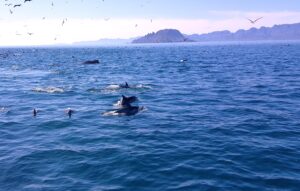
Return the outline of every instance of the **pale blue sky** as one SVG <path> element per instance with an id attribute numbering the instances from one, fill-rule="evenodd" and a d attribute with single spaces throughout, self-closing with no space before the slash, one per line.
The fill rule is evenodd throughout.
<path id="1" fill-rule="evenodd" d="M 103 38 L 127 38 L 139 36 L 165 28 L 175 28 L 186 34 L 199 34 L 222 30 L 229 30 L 233 32 L 239 29 L 248 29 L 252 27 L 258 27 L 265 26 L 270 27 L 276 24 L 300 23 L 300 0 L 103 0 L 33 0 L 24 4 L 24 0 L 0 0 L 0 45 L 32 45 L 66 43 L 70 43 L 80 41 L 88 41 L 97 40 Z M 263 16 L 263 19 L 253 25 L 246 18 L 255 19 Z M 9 3 L 16 4 L 22 3 L 21 7 L 14 8 L 4 5 Z M 69 19 L 62 24 L 62 22 L 65 18 Z M 9 13 L 11 8 L 13 14 Z M 33 33 L 33 35 L 28 35 L 28 33 Z"/>
<path id="2" fill-rule="evenodd" d="M 210 14 L 210 11 L 234 11 L 257 12 L 295 11 L 300 11 L 300 1 L 296 0 L 103 0 L 75 0 L 32 0 L 32 2 L 27 3 L 20 7 L 13 9 L 15 14 L 11 15 L 9 13 L 9 8 L 3 4 L 10 2 L 17 4 L 23 0 L 11 0 L 6 1 L 2 0 L 0 10 L 0 18 L 11 19 L 37 18 L 45 16 L 53 18 L 67 17 L 74 18 L 91 18 L 91 19 L 104 17 L 119 18 L 151 18 L 174 19 L 179 18 L 188 19 L 209 18 L 213 19 L 217 16 Z M 53 1 L 54 7 L 50 6 Z"/>

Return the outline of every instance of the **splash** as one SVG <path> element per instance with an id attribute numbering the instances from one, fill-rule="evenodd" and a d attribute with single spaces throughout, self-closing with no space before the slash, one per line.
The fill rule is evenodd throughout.
<path id="1" fill-rule="evenodd" d="M 56 87 L 51 87 L 41 88 L 37 87 L 39 88 L 35 88 L 31 91 L 42 93 L 64 93 L 64 89 Z"/>

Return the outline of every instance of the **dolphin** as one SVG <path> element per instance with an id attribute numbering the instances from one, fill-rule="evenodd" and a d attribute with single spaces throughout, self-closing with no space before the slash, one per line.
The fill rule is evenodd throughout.
<path id="1" fill-rule="evenodd" d="M 132 106 L 130 104 L 135 102 L 139 100 L 138 99 L 136 96 L 127 97 L 123 95 L 122 96 L 122 97 L 120 101 L 118 101 L 117 105 L 123 107 L 128 107 Z"/>
<path id="2" fill-rule="evenodd" d="M 83 62 L 83 64 L 87 64 L 85 65 L 92 64 L 98 64 L 101 62 L 98 60 L 91 60 Z"/>
<path id="3" fill-rule="evenodd" d="M 69 108 L 65 110 L 65 112 L 69 117 L 70 118 L 71 118 L 73 113 L 75 113 L 73 112 L 75 111 L 70 108 Z"/>
<path id="4" fill-rule="evenodd" d="M 145 109 L 144 108 L 144 107 L 133 106 L 129 105 L 131 106 L 121 108 L 116 110 L 111 111 L 103 113 L 104 116 L 130 116 L 135 115 L 139 112 Z"/>
<path id="5" fill-rule="evenodd" d="M 125 89 L 129 88 L 130 88 L 130 87 L 126 81 L 125 84 L 120 84 L 119 87 L 122 88 L 127 88 Z"/>
<path id="6" fill-rule="evenodd" d="M 39 112 L 34 108 L 32 112 L 34 117 L 38 116 L 37 115 L 37 112 Z"/>
<path id="7" fill-rule="evenodd" d="M 121 108 L 117 109 L 103 113 L 104 116 L 130 116 L 135 115 L 139 112 L 145 109 L 143 108 L 145 107 L 133 106 L 130 104 L 134 102 L 139 100 L 138 99 L 136 96 L 127 97 L 123 95 L 120 101 L 118 101 L 118 105 Z"/>

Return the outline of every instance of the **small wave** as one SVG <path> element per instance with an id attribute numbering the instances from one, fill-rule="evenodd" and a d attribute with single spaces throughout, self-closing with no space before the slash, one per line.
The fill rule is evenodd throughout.
<path id="1" fill-rule="evenodd" d="M 4 59 L 9 57 L 9 54 L 7 53 L 0 53 L 0 57 Z"/>
<path id="2" fill-rule="evenodd" d="M 119 85 L 110 85 L 105 88 L 107 90 L 118 90 L 123 88 Z"/>
<path id="3" fill-rule="evenodd" d="M 104 89 L 106 90 L 117 91 L 117 90 L 126 89 L 150 89 L 153 87 L 146 85 L 142 84 L 134 85 L 130 85 L 129 88 L 125 88 L 121 85 L 113 84 L 108 86 Z"/>
<path id="4" fill-rule="evenodd" d="M 22 56 L 22 53 L 14 53 L 13 56 L 18 57 Z"/>
<path id="5" fill-rule="evenodd" d="M 152 89 L 152 87 L 148 85 L 138 84 L 140 85 L 133 86 L 133 88 L 138 89 Z"/>
<path id="6" fill-rule="evenodd" d="M 0 69 L 0 75 L 14 77 L 32 77 L 30 78 L 37 77 L 43 77 L 53 73 L 55 73 L 50 71 L 36 70 L 27 69 L 23 70 L 19 69 L 18 66 L 12 66 L 12 68 L 10 69 Z"/>
<path id="7" fill-rule="evenodd" d="M 0 113 L 4 113 L 8 112 L 8 109 L 4 107 L 0 107 Z"/>
<path id="8" fill-rule="evenodd" d="M 37 87 L 39 88 L 35 88 L 31 91 L 42 93 L 64 93 L 64 89 L 56 87 L 51 87 L 41 88 Z"/>
<path id="9" fill-rule="evenodd" d="M 102 90 L 103 89 L 95 88 L 91 88 L 86 91 L 88 92 L 94 93 L 97 92 L 101 92 Z"/>
<path id="10" fill-rule="evenodd" d="M 112 105 L 115 107 L 120 107 L 121 105 L 121 101 L 120 100 L 118 101 Z"/>
<path id="11" fill-rule="evenodd" d="M 110 111 L 102 113 L 103 116 L 120 116 L 120 113 L 116 113 L 118 112 L 115 110 L 114 111 Z"/>

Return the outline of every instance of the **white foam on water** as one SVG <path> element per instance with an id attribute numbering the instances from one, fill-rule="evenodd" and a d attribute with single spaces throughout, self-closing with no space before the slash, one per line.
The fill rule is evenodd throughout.
<path id="1" fill-rule="evenodd" d="M 31 90 L 35 92 L 46 93 L 64 93 L 64 89 L 56 87 L 49 87 L 43 88 L 37 87 L 39 88 L 35 88 Z"/>
<path id="2" fill-rule="evenodd" d="M 101 115 L 106 116 L 119 116 L 122 114 L 115 112 L 117 111 L 108 111 L 110 112 L 105 112 Z"/>
<path id="3" fill-rule="evenodd" d="M 105 88 L 107 90 L 116 90 L 121 89 L 121 86 L 119 85 L 112 84 L 114 85 L 110 85 Z"/>
<path id="4" fill-rule="evenodd" d="M 11 68 L 13 69 L 6 69 L 2 68 L 1 70 L 0 68 L 0 74 L 1 76 L 14 77 L 43 77 L 53 73 L 54 72 L 48 71 L 38 70 L 34 70 L 28 69 L 22 70 Z"/>

